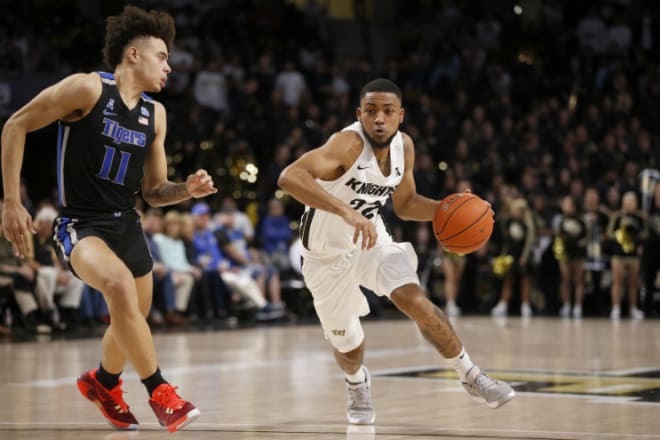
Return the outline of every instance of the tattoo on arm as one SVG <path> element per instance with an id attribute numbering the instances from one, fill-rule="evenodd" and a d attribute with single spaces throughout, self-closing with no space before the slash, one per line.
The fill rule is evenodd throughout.
<path id="1" fill-rule="evenodd" d="M 434 312 L 432 316 L 424 321 L 418 321 L 418 325 L 425 339 L 431 343 L 445 358 L 449 358 L 457 356 L 461 352 L 462 344 L 455 333 L 446 315 L 438 308 L 434 306 Z"/>
<path id="2" fill-rule="evenodd" d="M 160 185 L 152 190 L 148 194 L 143 194 L 146 201 L 153 206 L 162 206 L 180 203 L 181 202 L 190 198 L 191 196 L 186 187 L 185 181 L 184 183 L 165 182 L 164 184 Z"/>

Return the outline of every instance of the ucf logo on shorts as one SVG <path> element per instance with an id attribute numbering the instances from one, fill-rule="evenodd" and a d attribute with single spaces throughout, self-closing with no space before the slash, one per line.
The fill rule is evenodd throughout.
<path id="1" fill-rule="evenodd" d="M 343 329 L 339 330 L 331 330 L 331 333 L 335 336 L 345 336 L 346 331 L 344 330 L 346 329 Z"/>

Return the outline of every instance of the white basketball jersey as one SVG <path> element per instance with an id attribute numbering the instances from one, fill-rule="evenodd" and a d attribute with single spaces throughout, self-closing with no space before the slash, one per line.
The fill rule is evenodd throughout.
<path id="1" fill-rule="evenodd" d="M 352 207 L 374 223 L 378 236 L 376 246 L 391 243 L 392 239 L 380 215 L 380 210 L 400 183 L 404 172 L 404 147 L 401 133 L 397 132 L 390 145 L 390 176 L 384 176 L 379 167 L 372 148 L 364 134 L 360 122 L 356 121 L 341 131 L 355 131 L 362 138 L 364 146 L 360 156 L 342 176 L 332 181 L 316 180 L 323 189 Z M 317 257 L 328 257 L 349 253 L 361 246 L 362 236 L 359 240 L 357 246 L 353 243 L 354 227 L 350 226 L 339 216 L 326 211 L 307 206 L 301 221 L 300 233 L 303 244 L 302 256 Z"/>

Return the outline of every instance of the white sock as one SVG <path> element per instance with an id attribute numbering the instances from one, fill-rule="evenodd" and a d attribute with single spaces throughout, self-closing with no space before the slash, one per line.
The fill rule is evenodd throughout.
<path id="1" fill-rule="evenodd" d="M 474 367 L 474 363 L 472 362 L 468 353 L 467 353 L 463 347 L 461 351 L 457 357 L 447 359 L 448 363 L 456 370 L 460 377 L 461 381 L 466 382 L 466 376 L 470 369 Z"/>
<path id="2" fill-rule="evenodd" d="M 362 365 L 360 367 L 356 373 L 352 374 L 345 373 L 345 378 L 346 376 L 347 381 L 353 384 L 360 384 L 365 382 L 366 380 L 366 374 L 364 369 Z"/>

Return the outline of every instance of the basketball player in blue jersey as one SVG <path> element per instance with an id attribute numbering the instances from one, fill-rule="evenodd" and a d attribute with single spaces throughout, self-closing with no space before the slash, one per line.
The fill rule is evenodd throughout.
<path id="1" fill-rule="evenodd" d="M 388 79 L 377 79 L 365 85 L 361 91 L 356 122 L 330 137 L 324 145 L 303 155 L 284 170 L 279 179 L 279 185 L 306 206 L 300 228 L 303 247 L 302 270 L 304 279 L 314 298 L 314 304 L 326 337 L 333 347 L 336 360 L 345 374 L 349 396 L 347 418 L 351 424 L 372 424 L 376 420 L 370 394 L 371 378 L 364 364 L 364 335 L 359 318 L 369 313 L 369 307 L 359 287 L 363 286 L 381 295 L 388 296 L 398 308 L 416 322 L 421 332 L 458 373 L 464 387 L 471 397 L 495 409 L 514 398 L 515 392 L 508 384 L 491 378 L 482 372 L 471 360 L 443 312 L 432 304 L 421 287 L 416 272 L 417 258 L 410 243 L 395 243 L 388 233 L 379 210 L 391 196 L 396 214 L 404 220 L 431 221 L 439 202 L 417 194 L 413 177 L 414 145 L 410 137 L 398 130 L 404 116 L 401 90 Z"/>
<path id="2" fill-rule="evenodd" d="M 173 433 L 199 416 L 197 408 L 177 395 L 175 388 L 163 379 L 160 372 L 150 330 L 145 319 L 152 301 L 152 262 L 135 208 L 135 197 L 138 192 L 152 206 L 175 204 L 190 198 L 200 198 L 217 192 L 209 175 L 201 169 L 181 184 L 167 181 L 165 148 L 166 114 L 163 106 L 142 93 L 159 92 L 164 86 L 169 73 L 168 50 L 173 41 L 175 32 L 173 18 L 165 13 L 126 7 L 120 15 L 108 17 L 103 60 L 114 73 L 75 74 L 44 90 L 9 119 L 2 132 L 2 168 L 5 197 L 2 213 L 3 225 L 17 255 L 26 255 L 33 230 L 31 218 L 19 199 L 19 178 L 27 133 L 59 120 L 58 161 L 59 216 L 55 226 L 55 237 L 66 260 L 77 276 L 104 295 L 112 319 L 102 341 L 102 358 L 98 368 L 85 373 L 78 378 L 78 387 L 83 396 L 96 404 L 112 426 L 118 429 L 137 429 L 138 423 L 123 398 L 120 375 L 127 361 L 131 362 L 149 393 L 149 402 L 160 424 Z"/>

